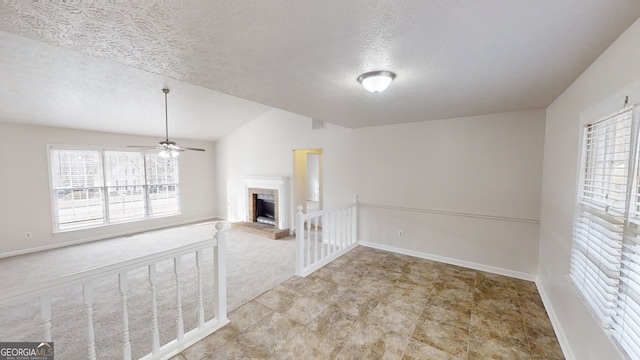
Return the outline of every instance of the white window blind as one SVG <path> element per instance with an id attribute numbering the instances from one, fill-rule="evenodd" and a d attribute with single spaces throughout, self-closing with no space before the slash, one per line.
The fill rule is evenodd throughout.
<path id="1" fill-rule="evenodd" d="M 120 222 L 142 220 L 153 217 L 174 215 L 179 214 L 178 164 L 175 158 L 163 159 L 154 154 L 145 154 L 134 151 L 118 151 L 75 149 L 51 147 L 50 154 L 52 197 L 55 231 L 65 231 L 93 227 Z"/>
<path id="2" fill-rule="evenodd" d="M 638 236 L 640 232 L 640 194 L 638 181 L 640 168 L 638 164 L 638 108 L 627 108 L 619 112 L 596 122 L 587 125 L 584 130 L 582 163 L 572 247 L 570 277 L 575 286 L 590 306 L 606 330 L 610 332 L 630 359 L 640 359 L 640 248 Z"/>

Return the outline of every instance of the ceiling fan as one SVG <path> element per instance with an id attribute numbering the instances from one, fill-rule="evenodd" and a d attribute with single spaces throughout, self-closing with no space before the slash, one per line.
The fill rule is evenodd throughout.
<path id="1" fill-rule="evenodd" d="M 169 140 L 168 129 L 168 117 L 167 96 L 170 90 L 166 88 L 161 90 L 163 91 L 165 98 L 165 140 L 158 142 L 159 145 L 154 147 L 144 146 L 133 146 L 129 145 L 128 147 L 142 148 L 143 150 L 148 149 L 160 149 L 158 156 L 161 158 L 174 158 L 180 155 L 180 153 L 186 150 L 201 151 L 206 151 L 203 149 L 199 148 L 183 147 L 179 146 L 174 142 Z"/>

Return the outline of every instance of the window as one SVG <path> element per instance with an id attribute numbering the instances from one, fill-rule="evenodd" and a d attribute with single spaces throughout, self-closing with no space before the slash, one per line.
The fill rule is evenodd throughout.
<path id="1" fill-rule="evenodd" d="M 146 169 L 148 190 L 149 208 L 149 213 L 155 216 L 173 214 L 178 212 L 178 181 L 177 162 L 176 158 L 163 159 L 155 155 L 146 154 Z"/>
<path id="2" fill-rule="evenodd" d="M 143 154 L 142 152 L 75 149 L 56 147 L 51 147 L 50 154 L 52 197 L 55 231 L 73 230 L 129 221 L 143 220 L 147 218 L 179 214 L 178 179 L 178 167 L 176 158 L 163 159 L 154 154 Z"/>
<path id="3" fill-rule="evenodd" d="M 576 216 L 574 221 L 573 242 L 571 257 L 570 279 L 601 322 L 602 326 L 609 332 L 630 359 L 640 359 L 640 192 L 639 186 L 640 172 L 638 151 L 639 135 L 638 108 L 627 108 L 596 122 L 586 125 L 583 137 L 583 150 Z"/>
<path id="4" fill-rule="evenodd" d="M 56 222 L 59 230 L 94 226 L 104 224 L 105 212 L 102 204 L 103 194 L 103 184 L 102 165 L 100 153 L 96 151 L 78 150 L 63 150 L 53 149 L 51 153 L 51 161 L 53 196 L 55 204 Z"/>
<path id="5" fill-rule="evenodd" d="M 129 220 L 142 219 L 146 216 L 144 189 L 145 182 L 144 165 L 141 152 L 104 151 L 107 201 L 107 206 L 110 222 L 115 222 Z"/>

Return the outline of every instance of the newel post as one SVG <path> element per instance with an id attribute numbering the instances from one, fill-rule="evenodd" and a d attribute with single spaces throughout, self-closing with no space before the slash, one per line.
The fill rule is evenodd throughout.
<path id="1" fill-rule="evenodd" d="M 214 278 L 216 283 L 214 296 L 216 304 L 215 307 L 215 317 L 219 322 L 227 320 L 227 302 L 226 267 L 226 234 L 222 231 L 223 227 L 223 223 L 219 222 L 215 224 L 216 232 L 214 236 L 217 241 L 217 243 L 214 249 Z"/>
<path id="2" fill-rule="evenodd" d="M 297 206 L 296 223 L 296 275 L 302 276 L 304 272 L 304 225 L 302 209 L 303 209 L 302 205 Z"/>

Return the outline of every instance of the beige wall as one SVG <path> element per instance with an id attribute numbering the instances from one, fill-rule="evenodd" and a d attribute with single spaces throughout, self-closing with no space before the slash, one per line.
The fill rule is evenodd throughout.
<path id="1" fill-rule="evenodd" d="M 181 211 L 181 215 L 77 231 L 53 234 L 53 223 L 50 200 L 47 144 L 97 146 L 111 148 L 124 148 L 128 145 L 148 144 L 153 145 L 159 140 L 155 138 L 35 126 L 0 124 L 0 133 L 2 137 L 0 144 L 0 223 L 0 257 L 19 252 L 54 247 L 66 244 L 104 238 L 167 226 L 181 224 L 214 217 L 215 211 L 214 175 L 215 157 L 213 143 L 192 141 L 176 141 L 181 145 L 206 148 L 206 153 L 191 152 L 181 155 L 179 164 Z M 24 237 L 27 230 L 34 235 L 28 239 Z"/>
<path id="2" fill-rule="evenodd" d="M 362 204 L 360 238 L 385 248 L 432 255 L 436 259 L 524 278 L 532 279 L 537 270 L 538 222 L 544 128 L 544 110 L 537 110 L 367 128 L 358 130 L 355 137 L 357 153 L 354 174 L 359 179 L 357 186 Z M 404 231 L 404 237 L 397 236 L 399 231 Z"/>
<path id="3" fill-rule="evenodd" d="M 442 260 L 463 261 L 465 265 L 532 279 L 537 269 L 538 223 L 544 125 L 544 111 L 539 110 L 350 130 L 330 125 L 326 131 L 311 131 L 311 119 L 279 110 L 273 110 L 217 142 L 218 214 L 233 220 L 243 219 L 240 189 L 241 176 L 293 176 L 293 149 L 323 149 L 323 179 L 324 209 L 348 202 L 356 191 L 362 203 L 399 207 L 399 210 L 386 210 L 364 205 L 360 213 L 360 239 L 374 246 L 386 247 Z M 397 238 L 397 230 L 405 230 L 405 238 Z M 430 214 L 423 211 L 443 211 L 449 214 Z"/>
<path id="4" fill-rule="evenodd" d="M 547 108 L 541 207 L 539 284 L 564 349 L 569 359 L 624 359 L 599 326 L 567 278 L 569 272 L 572 237 L 572 226 L 580 153 L 579 147 L 581 124 L 595 120 L 604 113 L 616 111 L 622 107 L 625 95 L 629 95 L 632 103 L 640 101 L 640 67 L 637 62 L 640 57 L 640 22 L 636 22 L 624 33 L 557 99 Z"/>

